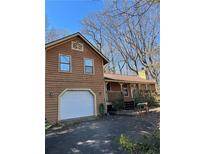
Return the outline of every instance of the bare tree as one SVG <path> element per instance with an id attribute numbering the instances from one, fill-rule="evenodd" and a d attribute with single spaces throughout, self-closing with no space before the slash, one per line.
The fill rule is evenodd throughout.
<path id="1" fill-rule="evenodd" d="M 82 22 L 81 22 L 84 27 L 83 26 L 82 33 L 90 37 L 94 42 L 97 48 L 102 52 L 103 45 L 104 41 L 103 43 L 102 27 L 99 22 L 98 19 L 99 14 L 97 13 L 93 14 L 92 14 L 82 20 Z"/>
<path id="2" fill-rule="evenodd" d="M 45 28 L 45 39 L 46 43 L 56 40 L 65 36 L 69 34 L 68 30 L 66 28 L 62 29 L 58 28 L 51 28 L 47 17 L 46 15 Z"/>
<path id="3" fill-rule="evenodd" d="M 65 36 L 69 34 L 67 29 L 60 29 L 53 28 L 49 29 L 46 33 L 46 43 L 56 40 Z"/>
<path id="4" fill-rule="evenodd" d="M 101 45 L 107 42 L 112 42 L 112 49 L 113 49 L 120 54 L 129 69 L 135 72 L 138 76 L 138 70 L 143 66 L 148 73 L 150 77 L 154 79 L 159 83 L 159 77 L 160 73 L 159 64 L 159 1 L 155 0 L 135 0 L 133 1 L 119 0 L 117 1 L 113 1 L 107 5 L 108 7 L 102 11 L 92 16 L 92 23 L 96 26 L 95 30 L 100 27 L 100 33 L 102 40 Z M 85 24 L 83 28 L 88 28 Z M 118 60 L 114 62 L 118 64 Z M 97 24 L 95 23 L 97 20 Z"/>
<path id="5" fill-rule="evenodd" d="M 113 45 L 112 42 L 110 42 L 106 41 L 106 39 L 104 31 L 104 27 L 101 26 L 103 26 L 101 23 L 101 17 L 102 17 L 100 13 L 94 13 L 90 15 L 82 20 L 82 22 L 81 22 L 83 26 L 82 33 L 89 37 L 100 51 L 106 55 L 110 60 L 110 62 L 105 68 L 105 72 L 110 72 L 115 73 L 116 71 L 116 60 L 117 54 Z"/>
<path id="6" fill-rule="evenodd" d="M 120 74 L 123 74 L 123 69 L 125 65 L 126 64 L 124 60 L 119 60 L 118 62 L 118 66 Z"/>

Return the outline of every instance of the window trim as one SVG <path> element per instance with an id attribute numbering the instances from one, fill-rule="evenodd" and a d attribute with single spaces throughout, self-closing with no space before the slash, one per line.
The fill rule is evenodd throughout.
<path id="1" fill-rule="evenodd" d="M 95 59 L 89 58 L 84 58 L 83 62 L 84 68 L 84 74 L 89 75 L 94 75 L 95 73 L 94 60 Z M 91 73 L 86 73 L 85 68 L 85 60 L 92 60 L 93 68 L 93 72 Z"/>
<path id="2" fill-rule="evenodd" d="M 71 41 L 71 49 L 74 50 L 83 52 L 84 51 L 84 47 L 83 43 L 76 41 Z M 73 46 L 74 43 L 78 43 L 82 45 L 82 49 L 75 49 Z"/>
<path id="3" fill-rule="evenodd" d="M 72 73 L 72 59 L 71 55 L 63 54 L 59 54 L 58 59 L 58 71 L 62 73 Z M 70 61 L 70 63 L 61 63 L 60 58 L 60 56 L 65 56 L 69 57 Z M 61 64 L 70 64 L 70 70 L 69 71 L 65 71 L 61 70 Z"/>

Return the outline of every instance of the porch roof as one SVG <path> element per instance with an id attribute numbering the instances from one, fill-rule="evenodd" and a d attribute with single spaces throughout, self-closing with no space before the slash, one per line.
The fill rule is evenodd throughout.
<path id="1" fill-rule="evenodd" d="M 104 73 L 104 79 L 107 81 L 117 82 L 132 83 L 145 83 L 143 84 L 150 83 L 154 84 L 157 83 L 153 80 L 147 80 L 134 75 L 124 75 L 116 74 Z"/>

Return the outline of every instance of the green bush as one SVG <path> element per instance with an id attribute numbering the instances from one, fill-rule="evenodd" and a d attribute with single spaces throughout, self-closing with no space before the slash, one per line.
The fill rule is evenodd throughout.
<path id="1" fill-rule="evenodd" d="M 142 92 L 141 92 L 137 90 L 135 90 L 134 93 L 134 100 L 137 106 L 138 102 L 139 103 L 145 102 L 146 100 Z"/>
<path id="2" fill-rule="evenodd" d="M 99 112 L 100 116 L 103 116 L 104 114 L 104 105 L 101 103 L 99 106 Z"/>
<path id="3" fill-rule="evenodd" d="M 124 109 L 124 97 L 122 93 L 121 92 L 121 96 L 120 94 L 119 96 L 116 100 L 112 102 L 112 107 L 113 105 L 114 110 L 120 110 Z"/>
<path id="4" fill-rule="evenodd" d="M 158 129 L 153 132 L 153 133 L 148 135 L 144 135 L 142 141 L 137 143 L 136 143 L 132 141 L 127 137 L 125 135 L 121 135 L 119 141 L 120 144 L 122 148 L 126 151 L 131 154 L 159 154 L 160 152 L 160 133 L 159 129 Z"/>
<path id="5" fill-rule="evenodd" d="M 131 141 L 128 137 L 122 134 L 121 135 L 119 139 L 119 142 L 122 148 L 127 151 L 127 152 L 132 153 L 136 150 L 136 144 Z"/>
<path id="6" fill-rule="evenodd" d="M 47 119 L 45 119 L 45 130 L 47 130 L 52 127 L 52 124 L 50 122 L 49 123 Z"/>
<path id="7" fill-rule="evenodd" d="M 124 109 L 124 102 L 120 100 L 117 100 L 112 103 L 114 109 L 116 110 L 120 110 Z"/>

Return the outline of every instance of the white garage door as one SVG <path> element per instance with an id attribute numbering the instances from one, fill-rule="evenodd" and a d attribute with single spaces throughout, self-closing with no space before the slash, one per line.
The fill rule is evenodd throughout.
<path id="1" fill-rule="evenodd" d="M 94 96 L 89 92 L 91 91 L 66 91 L 60 98 L 60 110 L 59 117 L 60 115 L 60 120 L 63 120 L 68 119 L 81 117 L 88 116 L 93 116 L 95 113 L 94 108 L 95 110 L 94 103 Z"/>

